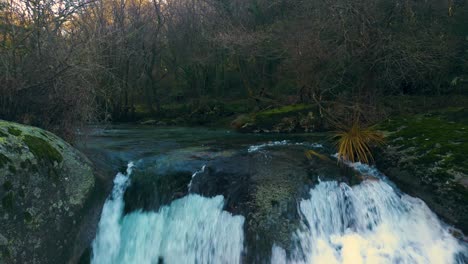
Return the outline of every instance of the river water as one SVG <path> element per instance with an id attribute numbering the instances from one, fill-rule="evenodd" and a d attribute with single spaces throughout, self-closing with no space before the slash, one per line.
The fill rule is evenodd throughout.
<path id="1" fill-rule="evenodd" d="M 291 168 L 280 163 L 289 157 L 296 162 L 306 149 L 313 149 L 333 158 L 332 151 L 328 149 L 324 135 L 242 135 L 230 131 L 201 128 L 153 128 L 120 126 L 104 130 L 96 130 L 88 141 L 89 147 L 100 160 L 116 171 L 112 191 L 104 205 L 95 239 L 92 244 L 91 264 L 136 263 L 140 264 L 176 263 L 320 263 L 330 264 L 391 263 L 399 264 L 408 263 L 465 263 L 468 256 L 466 244 L 452 236 L 450 230 L 421 200 L 404 194 L 376 169 L 360 164 L 347 164 L 351 169 L 333 169 L 337 162 L 318 161 L 311 167 L 306 159 Z M 288 206 L 274 190 L 283 188 L 282 182 L 265 194 L 259 191 L 271 181 L 288 176 L 291 171 L 304 171 L 307 179 L 296 188 L 301 195 L 291 198 L 293 206 Z M 265 207 L 272 217 L 255 218 L 265 195 L 269 201 Z M 276 233 L 279 226 L 286 226 L 286 240 Z M 258 177 L 263 174 L 262 183 L 249 188 Z M 236 208 L 255 203 L 250 211 Z M 227 190 L 216 192 L 218 185 L 225 184 Z M 259 226 L 265 231 L 257 232 L 252 226 Z M 214 173 L 225 169 L 229 167 L 229 173 Z M 257 225 L 250 222 L 266 219 Z M 256 243 L 268 246 L 257 248 Z M 225 174 L 230 177 L 218 179 Z M 361 179 L 357 183 L 352 177 Z M 247 182 L 243 186 L 239 181 Z"/>

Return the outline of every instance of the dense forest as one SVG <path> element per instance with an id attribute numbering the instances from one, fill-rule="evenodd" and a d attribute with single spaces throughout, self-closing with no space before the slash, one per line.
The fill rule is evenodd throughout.
<path id="1" fill-rule="evenodd" d="M 219 117 L 242 113 L 251 113 L 286 105 L 303 104 L 313 106 L 320 116 L 332 115 L 345 120 L 350 113 L 363 112 L 366 120 L 377 120 L 386 114 L 380 107 L 386 101 L 400 101 L 400 96 L 412 96 L 446 98 L 461 98 L 467 95 L 468 67 L 468 2 L 464 0 L 332 0 L 197 0 L 1 0 L 0 5 L 0 118 L 43 127 L 69 138 L 78 126 L 90 122 L 115 121 L 133 121 L 151 117 L 173 118 L 213 112 Z"/>

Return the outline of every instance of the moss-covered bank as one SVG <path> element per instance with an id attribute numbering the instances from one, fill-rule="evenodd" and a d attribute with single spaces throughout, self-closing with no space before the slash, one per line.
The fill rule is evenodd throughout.
<path id="1" fill-rule="evenodd" d="M 377 165 L 382 171 L 398 184 L 403 191 L 421 198 L 437 213 L 450 223 L 468 232 L 468 164 L 466 156 L 468 152 L 468 108 L 451 108 L 424 114 L 400 117 L 388 120 L 380 124 L 380 129 L 386 131 L 388 145 L 377 156 Z"/>
<path id="2" fill-rule="evenodd" d="M 280 133 L 303 132 L 310 132 L 320 130 L 322 127 L 321 121 L 316 112 L 316 106 L 305 104 L 297 104 L 295 105 L 291 105 L 270 109 L 250 114 L 244 114 L 240 115 L 231 122 L 231 127 L 242 132 L 264 132 L 268 133 L 271 132 Z"/>
<path id="3" fill-rule="evenodd" d="M 0 120 L 0 235 L 5 238 L 5 243 L 0 244 L 0 263 L 63 263 L 67 256 L 77 234 L 83 208 L 95 184 L 95 180 L 90 162 L 85 157 L 64 141 L 53 134 L 37 128 L 17 124 Z"/>

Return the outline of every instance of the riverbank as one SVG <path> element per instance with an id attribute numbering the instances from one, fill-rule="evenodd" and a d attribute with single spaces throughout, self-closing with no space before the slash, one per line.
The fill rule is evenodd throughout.
<path id="1" fill-rule="evenodd" d="M 257 105 L 249 100 L 225 101 L 215 100 L 210 102 L 202 103 L 195 105 L 183 103 L 166 105 L 162 105 L 160 111 L 154 112 L 150 111 L 143 106 L 137 107 L 123 119 L 114 121 L 132 124 L 140 124 L 150 126 L 201 126 L 234 129 L 241 132 L 274 133 L 295 133 L 325 131 L 335 129 L 332 124 L 327 123 L 316 104 L 292 104 L 288 105 L 272 104 Z M 379 112 L 376 122 L 392 117 L 411 114 L 419 114 L 438 109 L 443 109 L 449 107 L 463 107 L 468 105 L 468 95 L 448 95 L 446 96 L 390 96 L 381 98 L 376 104 L 380 109 L 373 109 Z M 329 113 L 334 113 L 338 110 L 330 108 Z"/>
<path id="2" fill-rule="evenodd" d="M 468 152 L 468 108 L 449 108 L 429 112 L 425 114 L 399 116 L 385 121 L 379 124 L 379 129 L 383 130 L 386 135 L 386 146 L 376 153 L 378 169 L 384 173 L 404 191 L 425 201 L 428 206 L 449 223 L 454 225 L 468 233 L 468 165 L 466 156 Z"/>

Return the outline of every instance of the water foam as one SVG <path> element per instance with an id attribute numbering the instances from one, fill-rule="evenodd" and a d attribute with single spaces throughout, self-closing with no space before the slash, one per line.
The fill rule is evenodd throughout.
<path id="1" fill-rule="evenodd" d="M 313 148 L 323 148 L 323 145 L 318 143 L 312 143 L 296 142 L 292 142 L 288 140 L 283 140 L 281 141 L 273 141 L 256 145 L 249 146 L 248 151 L 250 153 L 256 152 L 270 147 L 285 146 L 295 146 L 293 145 L 300 146 L 305 146 Z"/>
<path id="2" fill-rule="evenodd" d="M 304 229 L 295 234 L 298 243 L 297 247 L 290 256 L 286 257 L 284 250 L 276 246 L 272 250 L 272 263 L 299 263 L 360 264 L 389 263 L 410 264 L 419 263 L 424 264 L 463 263 L 460 255 L 467 250 L 449 233 L 448 228 L 439 221 L 434 213 L 419 199 L 404 195 L 397 194 L 390 185 L 381 180 L 363 181 L 360 185 L 350 187 L 344 183 L 330 182 L 321 182 L 314 188 L 310 190 L 310 199 L 304 200 L 300 203 L 300 209 L 304 217 Z"/>
<path id="3" fill-rule="evenodd" d="M 129 182 L 130 171 L 127 175 L 117 174 L 114 184 L 114 189 L 111 196 L 105 203 L 98 229 L 97 235 L 93 243 L 93 254 L 91 263 L 100 264 L 110 264 L 131 263 L 146 264 L 160 263 L 161 259 L 165 263 L 195 263 L 199 264 L 232 263 L 240 263 L 243 249 L 244 236 L 243 232 L 244 216 L 234 216 L 223 210 L 224 200 L 222 196 L 207 198 L 196 195 L 189 195 L 181 199 L 174 201 L 168 206 L 161 207 L 158 212 L 145 212 L 137 211 L 127 215 L 123 216 L 123 194 Z"/>

